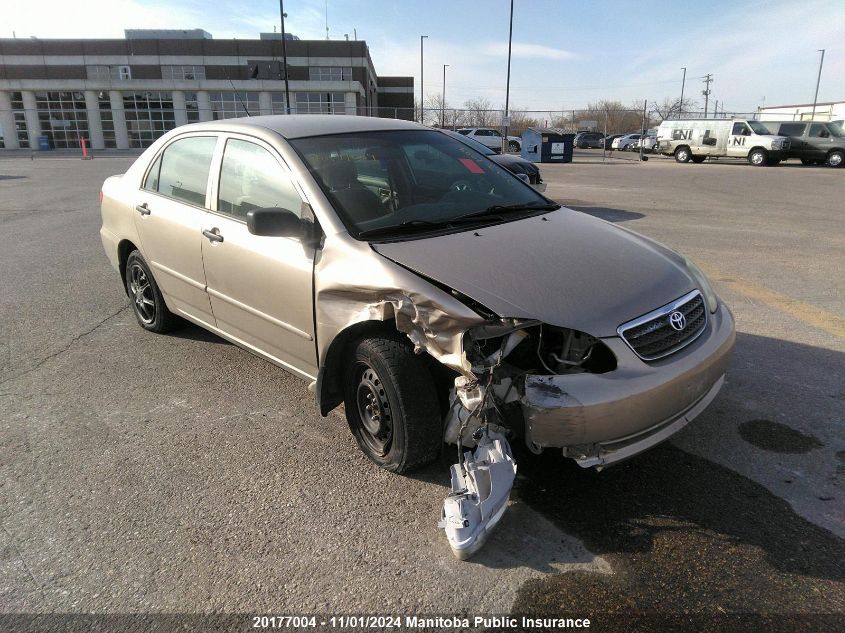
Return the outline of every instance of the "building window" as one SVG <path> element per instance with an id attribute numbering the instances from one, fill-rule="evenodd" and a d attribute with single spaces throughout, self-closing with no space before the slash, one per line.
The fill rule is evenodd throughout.
<path id="1" fill-rule="evenodd" d="M 133 148 L 143 148 L 148 147 L 158 138 L 168 131 L 176 127 L 172 96 L 172 92 L 147 91 L 149 92 L 122 92 L 129 144 Z"/>
<path id="2" fill-rule="evenodd" d="M 105 148 L 116 148 L 116 139 L 110 97 L 108 92 L 102 91 L 98 93 L 98 107 L 101 120 L 101 124 Z"/>
<path id="3" fill-rule="evenodd" d="M 81 144 L 81 138 L 85 137 L 90 143 L 86 105 L 84 96 L 82 92 L 35 92 L 37 110 L 42 134 L 50 139 L 51 146 L 57 148 L 79 148 Z"/>
<path id="4" fill-rule="evenodd" d="M 286 114 L 285 101 L 285 96 L 284 92 L 272 92 L 271 95 L 272 106 L 271 104 L 272 114 Z"/>
<path id="5" fill-rule="evenodd" d="M 313 66 L 309 68 L 309 79 L 313 81 L 348 81 L 352 79 L 352 67 L 333 67 Z"/>
<path id="6" fill-rule="evenodd" d="M 186 106 L 186 118 L 189 123 L 200 121 L 197 92 L 185 92 L 184 94 Z"/>
<path id="7" fill-rule="evenodd" d="M 131 79 L 131 68 L 127 65 L 89 65 L 85 67 L 88 80 L 105 81 L 115 80 L 118 81 Z"/>
<path id="8" fill-rule="evenodd" d="M 29 144 L 28 131 L 21 92 L 12 92 L 10 98 L 15 124 L 15 130 L 20 148 L 23 149 L 29 148 Z"/>
<path id="9" fill-rule="evenodd" d="M 213 119 L 216 120 L 246 116 L 245 107 L 251 115 L 256 115 L 260 113 L 258 92 L 210 92 L 209 95 L 211 103 Z"/>
<path id="10" fill-rule="evenodd" d="M 296 113 L 345 114 L 345 97 L 344 93 L 297 92 L 296 95 Z"/>
<path id="11" fill-rule="evenodd" d="M 161 65 L 162 79 L 167 80 L 185 81 L 186 80 L 202 80 L 206 79 L 205 67 L 201 65 Z"/>

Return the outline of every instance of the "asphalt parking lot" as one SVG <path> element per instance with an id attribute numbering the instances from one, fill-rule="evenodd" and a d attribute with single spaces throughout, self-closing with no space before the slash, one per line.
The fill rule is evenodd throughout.
<path id="1" fill-rule="evenodd" d="M 437 523 L 453 454 L 411 477 L 392 476 L 369 463 L 357 449 L 339 413 L 320 418 L 304 382 L 194 326 L 162 337 L 141 331 L 100 245 L 97 193 L 104 177 L 127 169 L 131 157 L 0 159 L 0 612 L 147 612 L 524 613 L 710 615 L 766 613 L 769 626 L 830 630 L 841 627 L 845 610 L 845 401 L 845 171 L 788 164 L 756 169 L 743 163 L 677 164 L 670 159 L 600 161 L 600 152 L 578 152 L 573 164 L 541 166 L 549 198 L 656 238 L 699 262 L 737 318 L 737 344 L 725 389 L 705 413 L 669 443 L 604 473 L 582 471 L 552 453 L 521 464 L 512 507 L 484 551 L 468 563 L 454 560 Z"/>

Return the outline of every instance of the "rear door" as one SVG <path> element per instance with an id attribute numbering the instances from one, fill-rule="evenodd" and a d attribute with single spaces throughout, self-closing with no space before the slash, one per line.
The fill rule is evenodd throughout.
<path id="1" fill-rule="evenodd" d="M 245 216 L 250 209 L 272 207 L 285 208 L 299 215 L 310 210 L 289 169 L 272 146 L 250 136 L 226 135 L 218 152 L 211 195 L 211 208 L 203 227 L 202 251 L 209 297 L 218 329 L 243 344 L 301 375 L 314 379 L 317 371 L 313 307 L 313 276 L 314 246 L 293 238 L 256 236 L 248 232 Z"/>
<path id="2" fill-rule="evenodd" d="M 206 133 L 180 136 L 164 147 L 149 168 L 135 202 L 135 220 L 141 243 L 140 247 L 171 310 L 179 312 L 212 326 L 214 322 L 206 290 L 202 256 L 202 224 L 207 212 L 206 205 L 209 188 L 209 173 L 213 155 L 218 140 L 216 135 Z"/>

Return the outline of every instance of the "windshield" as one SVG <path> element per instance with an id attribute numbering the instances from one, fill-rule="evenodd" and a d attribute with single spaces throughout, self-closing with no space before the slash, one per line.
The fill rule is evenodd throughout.
<path id="1" fill-rule="evenodd" d="M 837 122 L 829 122 L 826 124 L 832 135 L 837 137 L 841 137 L 845 136 L 845 132 L 841 123 Z"/>
<path id="2" fill-rule="evenodd" d="M 496 155 L 494 151 L 478 141 L 472 138 L 453 131 L 443 130 L 446 134 L 465 144 L 479 152 L 485 155 Z"/>
<path id="3" fill-rule="evenodd" d="M 747 123 L 756 134 L 761 135 L 772 135 L 768 128 L 758 121 L 748 121 Z"/>
<path id="4" fill-rule="evenodd" d="M 465 144 L 438 131 L 426 130 L 357 132 L 356 133 L 293 139 L 289 141 L 306 163 L 313 176 L 330 199 L 350 233 L 360 239 L 370 235 L 388 238 L 436 230 L 463 228 L 468 224 L 508 220 L 558 207 L 507 171 Z"/>

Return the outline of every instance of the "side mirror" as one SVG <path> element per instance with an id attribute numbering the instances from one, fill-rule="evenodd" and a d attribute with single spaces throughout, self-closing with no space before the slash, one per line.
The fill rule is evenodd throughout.
<path id="1" fill-rule="evenodd" d="M 305 232 L 303 220 L 290 210 L 276 207 L 252 209 L 246 215 L 247 228 L 250 233 L 258 236 L 291 237 L 302 238 Z"/>

